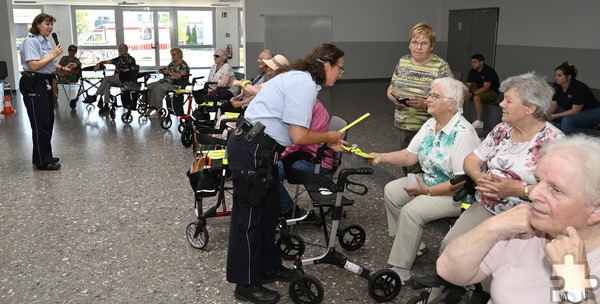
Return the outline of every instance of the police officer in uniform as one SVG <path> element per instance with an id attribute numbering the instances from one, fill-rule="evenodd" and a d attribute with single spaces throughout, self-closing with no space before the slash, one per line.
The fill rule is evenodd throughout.
<path id="1" fill-rule="evenodd" d="M 19 85 L 32 129 L 33 151 L 32 162 L 38 170 L 58 170 L 61 166 L 58 158 L 53 156 L 51 142 L 54 120 L 53 93 L 52 88 L 53 82 L 57 80 L 54 72 L 58 69 L 67 72 L 76 67 L 75 62 L 64 66 L 55 63 L 55 59 L 64 52 L 60 44 L 52 48 L 47 38 L 53 30 L 53 23 L 57 20 L 52 16 L 42 13 L 35 17 L 29 30 L 30 35 L 24 39 L 20 47 L 20 54 L 23 70 Z"/>
<path id="2" fill-rule="evenodd" d="M 238 127 L 229 138 L 227 146 L 227 153 L 233 181 L 233 204 L 229 238 L 227 262 L 227 281 L 236 284 L 234 296 L 239 300 L 255 303 L 277 303 L 281 295 L 276 291 L 266 288 L 263 284 L 279 281 L 291 281 L 294 271 L 284 267 L 278 250 L 275 244 L 275 236 L 280 210 L 277 163 L 279 153 L 292 143 L 304 145 L 316 144 L 326 142 L 335 149 L 339 150 L 341 132 L 331 131 L 320 133 L 309 130 L 313 107 L 321 86 L 333 86 L 344 70 L 344 53 L 332 44 L 321 44 L 308 55 L 287 68 L 282 68 L 277 76 L 266 82 L 247 109 L 243 118 L 238 121 Z"/>

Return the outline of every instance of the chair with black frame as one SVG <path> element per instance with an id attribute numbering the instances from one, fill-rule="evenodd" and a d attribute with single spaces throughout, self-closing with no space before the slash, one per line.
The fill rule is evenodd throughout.
<path id="1" fill-rule="evenodd" d="M 96 96 L 90 93 L 90 90 L 95 89 L 97 90 L 102 80 L 106 75 L 106 68 L 104 65 L 100 65 L 99 69 L 96 72 L 95 66 L 90 66 L 81 68 L 82 73 L 82 77 L 78 79 L 80 80 L 78 94 L 70 101 L 70 105 L 71 109 L 75 109 L 77 101 L 79 100 L 79 97 L 83 95 L 84 98 L 83 103 L 87 104 L 86 107 L 92 107 L 96 100 Z M 93 73 L 91 76 L 87 73 Z M 101 72 L 101 76 L 97 74 Z M 88 74 L 84 76 L 84 73 Z"/>

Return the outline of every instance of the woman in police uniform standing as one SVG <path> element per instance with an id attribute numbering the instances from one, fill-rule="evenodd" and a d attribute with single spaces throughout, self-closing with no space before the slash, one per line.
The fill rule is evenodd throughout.
<path id="1" fill-rule="evenodd" d="M 32 162 L 38 170 L 58 170 L 61 166 L 58 158 L 53 156 L 51 142 L 54 120 L 54 114 L 52 84 L 56 80 L 54 72 L 58 69 L 64 71 L 69 71 L 76 66 L 75 62 L 63 67 L 54 60 L 64 52 L 60 44 L 53 49 L 47 38 L 53 30 L 53 23 L 57 20 L 52 16 L 42 13 L 35 17 L 29 30 L 30 34 L 22 43 L 20 47 L 21 62 L 23 70 L 19 85 L 28 114 L 32 130 L 33 150 Z"/>
<path id="2" fill-rule="evenodd" d="M 257 303 L 276 303 L 280 298 L 280 294 L 261 285 L 277 281 L 292 281 L 293 271 L 282 266 L 281 256 L 275 245 L 275 235 L 280 206 L 277 165 L 278 154 L 287 146 L 294 144 L 308 145 L 326 142 L 335 147 L 341 143 L 339 131 L 331 131 L 320 133 L 309 130 L 312 114 L 312 110 L 321 86 L 332 86 L 344 71 L 344 53 L 332 44 L 322 44 L 313 50 L 308 56 L 281 70 L 277 76 L 265 83 L 245 112 L 244 119 L 238 120 L 238 127 L 229 138 L 227 146 L 227 153 L 233 181 L 233 204 L 229 238 L 227 264 L 227 281 L 236 284 L 234 295 L 237 299 Z"/>

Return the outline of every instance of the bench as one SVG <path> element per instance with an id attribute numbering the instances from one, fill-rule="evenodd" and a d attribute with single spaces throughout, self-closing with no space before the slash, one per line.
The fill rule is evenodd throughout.
<path id="1" fill-rule="evenodd" d="M 485 130 L 490 130 L 497 124 L 501 122 L 502 110 L 499 106 L 504 97 L 501 91 L 495 102 L 491 103 L 483 103 L 484 112 L 483 119 Z M 475 120 L 475 115 L 474 108 L 472 102 L 467 102 L 464 106 L 464 117 L 471 122 Z M 582 128 L 577 131 L 579 132 L 600 137 L 600 125 L 594 127 L 588 128 Z M 600 89 L 592 89 L 593 94 L 600 100 Z M 554 124 L 558 127 L 560 125 Z"/>

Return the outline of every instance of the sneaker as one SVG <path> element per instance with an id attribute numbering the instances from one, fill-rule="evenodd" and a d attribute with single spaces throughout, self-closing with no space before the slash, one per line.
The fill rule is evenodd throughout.
<path id="1" fill-rule="evenodd" d="M 482 129 L 484 126 L 483 122 L 478 120 L 477 120 L 473 122 L 472 125 L 475 129 Z"/>
<path id="2" fill-rule="evenodd" d="M 267 304 L 276 303 L 280 300 L 280 296 L 279 292 L 269 289 L 259 284 L 251 285 L 247 287 L 243 287 L 242 285 L 238 284 L 235 289 L 234 294 L 235 298 L 242 301 L 248 301 L 254 303 L 260 303 Z"/>
<path id="3" fill-rule="evenodd" d="M 283 215 L 286 219 L 298 218 L 303 216 L 307 213 L 306 210 L 303 209 L 296 205 L 295 212 L 293 215 L 292 212 L 293 214 L 292 210 L 290 210 L 286 211 Z"/>

